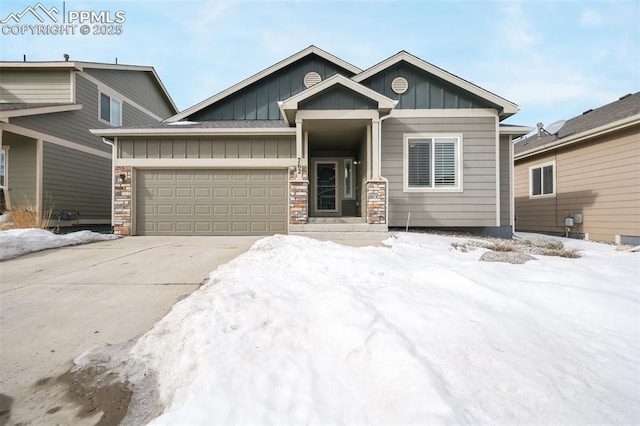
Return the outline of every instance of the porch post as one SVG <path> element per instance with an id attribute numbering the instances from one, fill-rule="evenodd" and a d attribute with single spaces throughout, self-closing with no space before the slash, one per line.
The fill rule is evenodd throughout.
<path id="1" fill-rule="evenodd" d="M 308 161 L 304 151 L 308 143 L 308 134 L 302 131 L 302 118 L 296 118 L 296 165 L 289 168 L 289 219 L 290 231 L 292 225 L 305 225 L 308 221 L 308 205 L 309 191 L 308 168 Z"/>
<path id="2" fill-rule="evenodd" d="M 380 180 L 380 154 L 379 150 L 380 146 L 379 139 L 379 120 L 372 120 L 371 133 L 371 152 L 372 150 L 371 179 L 374 180 Z"/>
<path id="3" fill-rule="evenodd" d="M 367 168 L 366 173 L 366 178 L 367 180 L 371 179 L 372 175 L 371 171 L 372 169 L 372 142 L 373 144 L 372 135 L 372 126 L 368 124 L 367 128 L 366 151 L 366 164 Z"/>
<path id="4" fill-rule="evenodd" d="M 303 139 L 302 122 L 302 118 L 296 118 L 296 155 L 297 165 L 296 180 L 302 180 L 302 160 L 304 156 L 303 153 Z"/>

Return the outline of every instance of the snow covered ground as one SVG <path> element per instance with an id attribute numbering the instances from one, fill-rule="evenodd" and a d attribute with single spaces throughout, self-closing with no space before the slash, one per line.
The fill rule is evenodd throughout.
<path id="1" fill-rule="evenodd" d="M 250 251 L 211 273 L 211 282 L 181 302 L 131 349 L 130 357 L 144 366 L 141 372 L 157 374 L 161 401 L 167 409 L 151 424 L 640 424 L 640 254 L 616 251 L 614 246 L 566 239 L 564 245 L 581 249 L 581 259 L 540 256 L 524 265 L 478 262 L 485 248 L 462 253 L 450 245 L 461 238 L 399 233 L 387 242 L 389 246 L 355 248 L 293 236 L 274 236 L 258 241 Z"/>
<path id="2" fill-rule="evenodd" d="M 25 229 L 15 229 L 0 231 L 0 260 L 11 259 L 29 253 L 43 250 L 51 248 L 57 248 L 61 247 L 115 239 L 120 238 L 115 235 L 101 234 L 89 231 L 80 231 L 72 233 L 59 235 L 43 229 L 27 228 Z"/>

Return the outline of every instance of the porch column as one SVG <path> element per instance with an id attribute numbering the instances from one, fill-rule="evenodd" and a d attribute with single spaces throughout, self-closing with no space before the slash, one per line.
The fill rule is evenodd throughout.
<path id="1" fill-rule="evenodd" d="M 372 126 L 368 124 L 367 129 L 366 142 L 366 168 L 367 166 L 366 175 L 366 180 L 371 179 L 372 175 L 372 146 L 373 141 L 372 140 Z"/>
<path id="2" fill-rule="evenodd" d="M 296 118 L 296 165 L 289 168 L 289 225 L 305 225 L 308 221 L 308 203 L 309 191 L 308 168 L 307 159 L 304 152 L 308 142 L 308 133 L 302 131 L 302 118 Z"/>
<path id="3" fill-rule="evenodd" d="M 374 119 L 372 122 L 371 131 L 372 135 L 371 140 L 371 153 L 372 151 L 371 160 L 371 180 L 380 180 L 380 152 L 379 129 L 380 122 Z"/>
<path id="4" fill-rule="evenodd" d="M 297 163 L 296 180 L 302 180 L 302 169 L 303 163 L 302 165 L 302 160 L 304 156 L 303 149 L 303 138 L 302 123 L 302 119 L 296 117 L 296 155 Z"/>

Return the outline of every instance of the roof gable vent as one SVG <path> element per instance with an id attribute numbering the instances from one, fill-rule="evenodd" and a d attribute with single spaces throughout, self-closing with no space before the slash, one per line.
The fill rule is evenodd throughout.
<path id="1" fill-rule="evenodd" d="M 397 77 L 392 80 L 391 85 L 392 90 L 397 94 L 401 94 L 405 93 L 408 89 L 408 81 L 403 77 Z"/>
<path id="2" fill-rule="evenodd" d="M 312 71 L 306 74 L 304 78 L 304 84 L 306 88 L 308 88 L 320 82 L 322 79 L 320 75 L 316 72 Z"/>

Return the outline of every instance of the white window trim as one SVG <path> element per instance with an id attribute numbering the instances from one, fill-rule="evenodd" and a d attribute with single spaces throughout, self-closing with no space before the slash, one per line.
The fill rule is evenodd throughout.
<path id="1" fill-rule="evenodd" d="M 403 192 L 463 192 L 463 134 L 439 133 L 411 133 L 409 134 L 403 134 Z M 457 158 L 456 165 L 456 175 L 457 185 L 453 187 L 414 188 L 409 186 L 408 179 L 408 145 L 409 139 L 426 139 L 429 138 L 457 138 L 456 147 Z"/>
<path id="2" fill-rule="evenodd" d="M 550 198 L 556 197 L 557 188 L 556 183 L 556 162 L 554 161 L 538 164 L 529 167 L 528 175 L 529 187 L 529 199 Z M 553 166 L 552 171 L 552 176 L 553 192 L 549 194 L 545 194 L 533 195 L 533 187 L 532 170 L 540 168 L 541 169 L 549 165 Z M 542 178 L 542 171 L 541 176 Z"/>
<path id="3" fill-rule="evenodd" d="M 113 127 L 122 127 L 123 123 L 122 119 L 124 103 L 123 100 L 104 91 L 98 91 L 98 120 L 103 123 L 107 124 Z M 103 94 L 109 98 L 111 103 L 112 100 L 117 102 L 120 104 L 119 113 L 119 120 L 120 124 L 118 126 L 110 121 L 103 120 L 101 112 L 102 106 L 101 98 Z"/>

